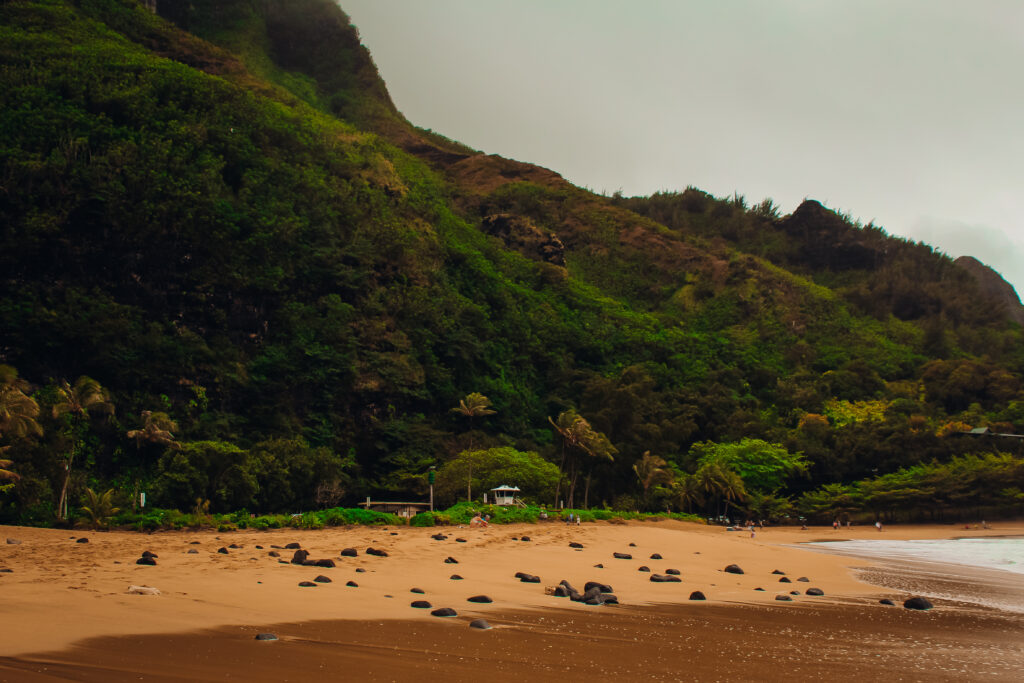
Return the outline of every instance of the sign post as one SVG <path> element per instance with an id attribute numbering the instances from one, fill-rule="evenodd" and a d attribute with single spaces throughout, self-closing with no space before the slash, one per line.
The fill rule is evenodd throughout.
<path id="1" fill-rule="evenodd" d="M 428 475 L 428 480 L 430 487 L 430 509 L 432 513 L 434 510 L 434 489 L 435 477 L 436 473 L 435 470 L 435 466 L 431 466 Z"/>

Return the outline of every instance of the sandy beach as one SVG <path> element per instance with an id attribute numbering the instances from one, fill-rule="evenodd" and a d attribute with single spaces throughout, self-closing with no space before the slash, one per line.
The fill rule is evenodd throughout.
<path id="1" fill-rule="evenodd" d="M 4 638 L 0 639 L 0 680 L 323 680 L 357 676 L 366 680 L 469 680 L 498 671 L 532 680 L 598 679 L 705 680 L 852 679 L 883 676 L 894 680 L 1017 680 L 1024 665 L 1024 616 L 956 600 L 935 600 L 935 610 L 918 612 L 877 604 L 882 596 L 900 603 L 915 588 L 912 568 L 793 547 L 806 541 L 878 538 L 875 528 L 768 528 L 756 534 L 670 521 L 568 526 L 561 523 L 470 528 L 351 527 L 317 531 L 183 532 L 99 532 L 0 527 L 0 536 L 22 542 L 0 546 L 0 583 Z M 1024 524 L 1003 523 L 985 531 L 945 525 L 889 527 L 881 536 L 908 539 L 1024 535 Z M 610 585 L 620 605 L 589 606 L 545 593 L 564 578 L 581 590 L 588 580 Z M 289 543 L 299 543 L 312 559 L 333 559 L 334 568 L 294 565 Z M 417 599 L 456 610 L 457 617 L 440 618 L 410 606 Z M 681 583 L 654 583 L 650 577 L 679 569 Z M 467 626 L 472 619 L 485 618 L 494 628 L 482 632 Z M 156 587 L 160 595 L 128 594 L 129 586 Z M 155 566 L 135 564 L 144 550 L 156 554 Z M 520 583 L 516 571 L 538 575 L 540 583 Z M 255 641 L 261 631 L 277 634 L 278 641 Z M 950 581 L 985 583 L 961 572 Z M 723 572 L 728 564 L 740 565 L 744 575 Z M 689 601 L 692 591 L 702 591 L 707 601 Z M 299 587 L 321 576 L 331 582 Z M 805 595 L 809 587 L 820 588 L 824 596 Z M 388 556 L 367 555 L 369 547 L 383 550 Z M 340 556 L 344 548 L 355 548 L 357 557 Z M 775 599 L 796 590 L 789 603 Z M 491 603 L 467 602 L 483 594 Z M 906 577 L 902 584 L 877 578 Z"/>

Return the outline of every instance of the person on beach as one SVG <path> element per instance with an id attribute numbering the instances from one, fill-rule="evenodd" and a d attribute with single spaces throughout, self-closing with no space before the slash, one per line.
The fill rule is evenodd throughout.
<path id="1" fill-rule="evenodd" d="M 882 531 L 882 524 L 880 520 L 878 521 L 876 521 L 875 525 L 877 530 L 880 532 Z"/>
<path id="2" fill-rule="evenodd" d="M 839 520 L 837 519 L 835 519 L 833 523 L 833 526 L 834 530 L 838 530 L 839 526 Z"/>

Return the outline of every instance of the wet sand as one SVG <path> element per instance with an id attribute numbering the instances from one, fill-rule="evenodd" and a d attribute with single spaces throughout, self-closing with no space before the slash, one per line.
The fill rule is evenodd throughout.
<path id="1" fill-rule="evenodd" d="M 1024 615 L 948 600 L 934 600 L 937 609 L 922 613 L 877 604 L 879 596 L 901 600 L 912 583 L 885 588 L 865 582 L 879 577 L 857 571 L 877 563 L 789 547 L 797 541 L 873 536 L 875 529 L 770 529 L 756 535 L 674 522 L 567 526 L 559 523 L 478 529 L 333 529 L 324 531 L 112 533 L 0 528 L 0 536 L 20 538 L 23 544 L 0 546 L 1 590 L 0 614 L 6 627 L 0 650 L 0 680 L 348 680 L 474 680 L 499 674 L 527 680 L 814 680 L 1017 680 L 1024 665 Z M 563 577 L 579 587 L 590 579 L 611 584 L 622 604 L 593 607 L 544 594 Z M 295 540 L 315 558 L 333 558 L 338 566 L 329 569 L 282 564 L 267 552 Z M 886 537 L 929 538 L 965 535 L 963 530 L 946 527 L 887 528 Z M 441 619 L 409 606 L 417 598 L 457 610 L 458 617 Z M 681 584 L 651 583 L 641 564 L 658 573 L 671 566 L 682 571 Z M 125 594 L 130 584 L 157 586 L 160 596 Z M 144 548 L 159 554 L 156 567 L 133 564 Z M 518 570 L 541 575 L 542 584 L 523 584 L 511 577 Z M 484 617 L 496 628 L 480 632 L 467 626 L 474 617 Z M 333 580 L 311 589 L 297 586 L 320 573 Z M 776 602 L 774 595 L 799 589 L 791 604 Z M 724 574 L 721 568 L 735 562 L 745 569 L 745 575 Z M 1020 524 L 975 534 L 1021 533 Z M 367 545 L 386 549 L 388 557 L 365 556 Z M 490 595 L 493 604 L 467 603 L 467 596 Z M 277 633 L 279 641 L 257 642 L 256 632 Z M 701 604 L 686 600 L 694 589 L 710 598 Z M 794 583 L 779 584 L 773 569 L 784 570 Z M 342 547 L 357 547 L 358 558 L 339 557 Z M 803 595 L 808 586 L 823 588 L 824 598 Z M 630 552 L 633 560 L 614 560 L 612 552 Z M 429 537 L 440 530 L 450 538 L 441 542 Z M 85 535 L 91 542 L 80 544 L 70 537 Z M 287 562 L 293 550 L 277 550 Z M 233 543 L 228 555 L 215 552 Z"/>

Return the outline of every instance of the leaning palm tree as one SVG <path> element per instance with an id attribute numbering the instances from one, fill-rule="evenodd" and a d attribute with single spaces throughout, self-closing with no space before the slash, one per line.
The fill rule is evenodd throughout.
<path id="1" fill-rule="evenodd" d="M 570 508 L 573 504 L 578 469 L 576 461 L 572 456 L 573 452 L 581 452 L 594 458 L 611 460 L 617 451 L 604 434 L 593 429 L 588 421 L 571 409 L 559 414 L 557 421 L 548 416 L 548 420 L 562 439 L 562 447 L 561 462 L 559 466 L 560 476 L 556 487 L 554 504 L 558 505 L 558 498 L 567 459 L 570 463 L 569 490 Z"/>
<path id="2" fill-rule="evenodd" d="M 691 512 L 694 505 L 704 505 L 705 501 L 705 497 L 700 487 L 696 476 L 691 474 L 686 474 L 675 482 L 673 489 L 675 500 L 680 508 L 685 508 L 687 512 Z"/>
<path id="3" fill-rule="evenodd" d="M 81 376 L 72 387 L 67 381 L 63 381 L 56 391 L 57 398 L 52 410 L 54 417 L 68 416 L 70 421 L 69 430 L 72 443 L 64 463 L 65 475 L 57 510 L 58 520 L 63 521 L 67 519 L 67 495 L 73 461 L 76 455 L 83 446 L 84 437 L 89 421 L 93 415 L 100 414 L 111 415 L 115 410 L 108 391 L 98 382 L 86 376 Z"/>
<path id="4" fill-rule="evenodd" d="M 86 505 L 83 505 L 81 509 L 90 518 L 91 526 L 95 529 L 106 523 L 107 519 L 121 510 L 114 506 L 112 499 L 114 493 L 114 489 L 110 489 L 102 494 L 98 494 L 90 488 L 87 487 L 85 497 Z"/>
<path id="5" fill-rule="evenodd" d="M 701 493 L 707 498 L 725 503 L 724 513 L 728 511 L 728 506 L 735 502 L 742 502 L 746 497 L 746 491 L 742 479 L 734 472 L 715 460 L 702 464 L 694 474 L 694 484 Z"/>
<path id="6" fill-rule="evenodd" d="M 646 506 L 649 502 L 650 488 L 672 482 L 672 472 L 668 468 L 668 463 L 662 458 L 658 456 L 653 456 L 646 450 L 641 459 L 632 465 L 634 472 L 637 476 L 643 491 L 643 501 Z"/>
<path id="7" fill-rule="evenodd" d="M 177 449 L 181 446 L 174 438 L 173 431 L 178 429 L 178 424 L 165 413 L 145 410 L 141 412 L 142 426 L 138 429 L 127 431 L 126 436 L 136 441 L 137 447 L 141 448 L 143 443 L 166 446 Z"/>
<path id="8" fill-rule="evenodd" d="M 0 364 L 0 436 L 8 435 L 18 437 L 41 436 L 43 431 L 36 420 L 39 413 L 38 403 L 26 393 L 29 389 L 28 383 L 17 377 L 17 371 L 10 366 Z"/>
<path id="9" fill-rule="evenodd" d="M 457 413 L 467 417 L 470 423 L 469 438 L 469 451 L 473 451 L 473 439 L 472 432 L 473 420 L 477 417 L 491 415 L 497 412 L 490 408 L 491 402 L 487 397 L 477 392 L 472 392 L 463 399 L 460 400 L 459 405 L 451 409 L 451 412 Z M 472 500 L 471 491 L 472 461 L 470 458 L 470 465 L 467 483 L 467 500 Z"/>
<path id="10" fill-rule="evenodd" d="M 15 471 L 7 469 L 13 466 L 13 461 L 8 459 L 0 459 L 0 481 L 15 481 L 21 478 Z M 6 451 L 8 447 L 0 448 L 0 453 Z M 6 486 L 11 486 L 14 484 L 3 485 Z"/>

